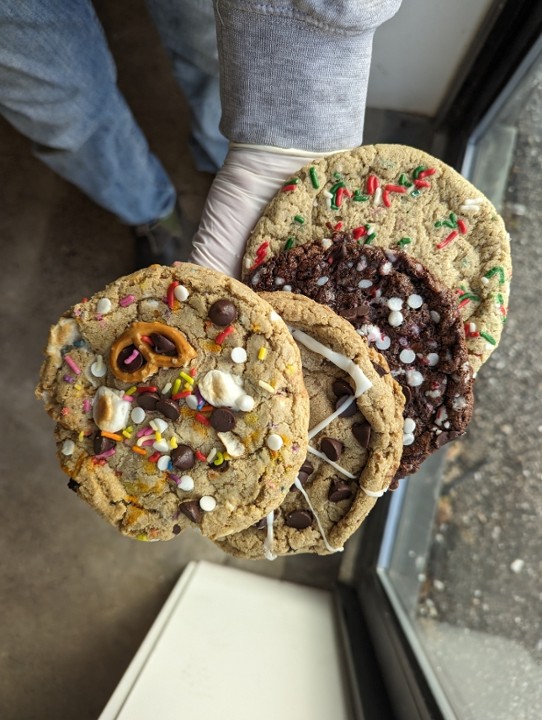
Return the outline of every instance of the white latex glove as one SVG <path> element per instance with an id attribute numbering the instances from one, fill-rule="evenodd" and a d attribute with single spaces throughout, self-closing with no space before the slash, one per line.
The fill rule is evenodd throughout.
<path id="1" fill-rule="evenodd" d="M 247 238 L 261 215 L 265 207 L 285 181 L 301 167 L 313 159 L 327 154 L 252 145 L 237 145 L 233 144 L 209 191 L 198 230 L 193 240 L 193 249 L 189 261 L 218 270 L 233 277 L 240 277 L 241 263 Z"/>

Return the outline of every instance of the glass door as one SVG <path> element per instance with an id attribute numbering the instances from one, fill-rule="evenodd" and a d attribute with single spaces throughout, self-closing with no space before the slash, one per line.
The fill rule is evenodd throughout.
<path id="1" fill-rule="evenodd" d="M 409 646 L 443 717 L 465 720 L 538 720 L 542 715 L 542 247 L 542 43 L 538 41 L 495 104 L 470 137 L 462 173 L 494 202 L 510 232 L 514 272 L 508 318 L 499 348 L 480 371 L 475 383 L 475 412 L 467 434 L 429 459 L 418 474 L 404 481 L 391 498 L 376 572 Z"/>

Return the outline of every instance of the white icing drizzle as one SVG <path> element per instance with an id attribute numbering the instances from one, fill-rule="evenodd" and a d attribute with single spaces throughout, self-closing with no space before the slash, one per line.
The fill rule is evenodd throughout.
<path id="1" fill-rule="evenodd" d="M 343 547 L 337 548 L 330 545 L 328 541 L 324 530 L 319 517 L 313 506 L 310 501 L 309 497 L 298 478 L 295 480 L 295 485 L 298 489 L 303 495 L 307 503 L 315 518 L 322 537 L 323 542 L 327 550 L 332 553 L 341 552 L 345 549 Z"/>
<path id="2" fill-rule="evenodd" d="M 355 382 L 355 396 L 356 398 L 371 388 L 372 384 L 357 365 L 353 361 L 342 354 L 332 350 L 299 329 L 294 329 L 292 332 L 293 337 L 304 345 L 309 349 L 323 356 L 331 362 L 349 374 Z"/>
<path id="3" fill-rule="evenodd" d="M 385 490 L 379 491 L 371 491 L 360 485 L 360 487 L 365 494 L 370 497 L 373 497 L 378 498 L 383 496 L 387 490 L 387 487 Z"/>
<path id="4" fill-rule="evenodd" d="M 329 464 L 336 470 L 350 479 L 356 480 L 357 476 L 354 475 L 333 461 L 328 458 L 325 454 L 309 445 L 307 450 L 321 459 L 325 461 Z"/>
<path id="5" fill-rule="evenodd" d="M 273 553 L 273 546 L 274 536 L 273 529 L 274 511 L 272 511 L 266 516 L 267 530 L 267 534 L 263 545 L 264 555 L 267 560 L 273 560 L 277 558 L 277 555 Z"/>
<path id="6" fill-rule="evenodd" d="M 332 421 L 346 410 L 355 400 L 355 396 L 351 395 L 340 407 L 335 410 L 332 414 L 325 418 L 313 428 L 309 431 L 308 436 L 309 440 L 313 438 L 316 435 L 323 429 L 329 425 Z"/>

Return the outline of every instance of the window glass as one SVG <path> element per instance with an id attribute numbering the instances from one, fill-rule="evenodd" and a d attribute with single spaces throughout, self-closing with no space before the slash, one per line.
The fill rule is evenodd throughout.
<path id="1" fill-rule="evenodd" d="M 525 67 L 472 138 L 464 173 L 492 200 L 502 214 L 511 237 L 514 272 L 508 318 L 499 348 L 481 369 L 475 383 L 475 413 L 466 435 L 428 460 L 417 475 L 404 482 L 393 497 L 379 564 L 379 574 L 446 716 L 470 720 L 539 720 L 542 714 L 542 309 L 542 58 L 540 51 Z"/>

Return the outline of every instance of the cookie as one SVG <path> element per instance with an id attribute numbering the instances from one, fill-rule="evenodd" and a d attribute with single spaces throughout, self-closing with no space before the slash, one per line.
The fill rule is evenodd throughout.
<path id="1" fill-rule="evenodd" d="M 57 423 L 56 436 L 61 467 L 71 478 L 69 486 L 125 535 L 148 540 L 167 540 L 190 526 L 215 539 L 247 527 L 281 502 L 306 455 L 309 402 L 303 382 L 299 350 L 282 319 L 268 303 L 239 282 L 214 271 L 188 264 L 171 267 L 153 266 L 117 280 L 89 300 L 75 305 L 51 330 L 37 393 Z"/>
<path id="2" fill-rule="evenodd" d="M 423 265 L 401 251 L 393 252 L 383 248 L 361 245 L 344 233 L 337 233 L 332 240 L 298 246 L 261 264 L 250 280 L 253 289 L 260 291 L 283 290 L 301 293 L 330 307 L 353 324 L 359 334 L 386 357 L 394 378 L 401 384 L 406 398 L 404 448 L 397 479 L 415 472 L 426 457 L 447 442 L 463 434 L 472 416 L 473 404 L 473 372 L 468 360 L 464 330 L 453 294 L 437 281 Z"/>
<path id="3" fill-rule="evenodd" d="M 310 398 L 309 450 L 296 481 L 281 506 L 251 528 L 220 541 L 218 545 L 231 554 L 253 558 L 308 552 L 327 554 L 341 550 L 344 543 L 360 525 L 378 498 L 387 490 L 394 475 L 402 452 L 403 423 L 402 412 L 404 400 L 399 386 L 391 377 L 386 361 L 367 345 L 346 321 L 328 309 L 303 296 L 286 293 L 263 294 L 288 324 L 301 352 L 304 379 Z"/>
<path id="4" fill-rule="evenodd" d="M 266 259 L 292 247 L 330 237 L 333 231 L 347 230 L 361 243 L 402 250 L 420 261 L 438 279 L 453 292 L 465 326 L 470 363 L 476 372 L 498 345 L 507 312 L 511 266 L 509 238 L 501 218 L 490 201 L 471 184 L 446 164 L 417 149 L 400 145 L 369 145 L 320 159 L 303 168 L 287 181 L 267 208 L 250 236 L 244 260 L 244 277 L 248 276 Z"/>

